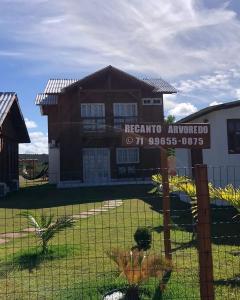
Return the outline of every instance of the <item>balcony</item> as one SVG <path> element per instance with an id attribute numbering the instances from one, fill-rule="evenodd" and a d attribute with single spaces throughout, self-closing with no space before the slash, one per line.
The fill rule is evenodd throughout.
<path id="1" fill-rule="evenodd" d="M 87 134 L 94 133 L 111 134 L 120 133 L 123 125 L 126 124 L 133 124 L 138 122 L 138 118 L 136 116 L 133 116 L 129 117 L 112 117 L 108 118 L 102 117 L 92 118 L 94 117 L 84 118 L 82 119 L 81 126 L 82 132 Z"/>
<path id="2" fill-rule="evenodd" d="M 85 132 L 105 132 L 106 130 L 106 118 L 102 117 L 101 118 L 97 117 L 99 118 L 84 118 L 82 121 L 82 131 Z"/>

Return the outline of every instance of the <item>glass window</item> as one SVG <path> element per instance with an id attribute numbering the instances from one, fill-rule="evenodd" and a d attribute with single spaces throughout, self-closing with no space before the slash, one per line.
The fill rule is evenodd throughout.
<path id="1" fill-rule="evenodd" d="M 129 123 L 133 123 L 137 122 L 137 114 L 138 116 L 137 109 L 137 103 L 114 103 L 113 109 L 114 117 L 114 127 L 120 129 L 122 126 L 122 124 Z"/>
<path id="2" fill-rule="evenodd" d="M 114 117 L 130 117 L 137 116 L 137 103 L 114 103 Z"/>
<path id="3" fill-rule="evenodd" d="M 81 116 L 83 119 L 83 130 L 88 131 L 105 130 L 105 105 L 102 103 L 84 103 L 82 104 L 81 105 Z"/>
<path id="4" fill-rule="evenodd" d="M 228 150 L 229 154 L 240 154 L 240 119 L 228 119 L 227 121 L 227 125 L 228 143 Z"/>
<path id="5" fill-rule="evenodd" d="M 139 149 L 137 148 L 117 148 L 116 152 L 117 164 L 121 164 L 138 163 L 139 161 Z"/>
<path id="6" fill-rule="evenodd" d="M 85 103 L 81 104 L 81 116 L 82 118 L 91 117 L 105 117 L 105 105 L 102 103 Z"/>

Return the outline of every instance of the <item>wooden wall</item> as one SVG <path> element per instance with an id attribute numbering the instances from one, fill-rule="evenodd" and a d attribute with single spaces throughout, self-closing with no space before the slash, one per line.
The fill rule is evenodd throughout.
<path id="1" fill-rule="evenodd" d="M 108 128 L 114 128 L 113 105 L 114 102 L 136 102 L 138 106 L 138 122 L 163 122 L 163 116 L 162 106 L 142 106 L 142 98 L 149 97 L 157 97 L 162 98 L 162 94 L 154 93 L 152 87 L 149 87 L 135 79 L 114 72 L 110 72 L 99 76 L 74 87 L 59 96 L 58 105 L 46 107 L 44 107 L 44 113 L 48 115 L 49 137 L 49 141 L 55 140 L 60 148 L 60 160 L 61 180 L 82 180 L 82 148 L 91 147 L 105 147 L 110 149 L 111 153 L 111 174 L 112 178 L 117 178 L 116 151 L 116 147 L 121 147 L 121 136 L 115 132 L 99 133 L 84 133 L 81 126 L 82 122 L 81 115 L 81 103 L 105 103 L 105 115 Z M 160 150 L 141 149 L 140 154 L 140 164 L 134 164 L 136 168 L 143 169 L 156 168 L 160 167 Z"/>

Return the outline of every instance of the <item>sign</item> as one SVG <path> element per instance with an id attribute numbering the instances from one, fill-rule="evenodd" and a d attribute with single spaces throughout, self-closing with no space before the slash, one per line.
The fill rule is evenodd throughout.
<path id="1" fill-rule="evenodd" d="M 138 146 L 153 147 L 176 148 L 194 148 L 203 149 L 210 148 L 210 125 L 205 123 L 191 123 L 183 124 L 185 123 L 173 124 L 155 124 L 125 124 L 123 128 L 122 141 L 123 146 Z"/>

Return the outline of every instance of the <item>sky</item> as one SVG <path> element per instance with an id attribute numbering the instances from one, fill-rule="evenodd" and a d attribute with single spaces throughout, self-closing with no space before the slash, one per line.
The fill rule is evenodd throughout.
<path id="1" fill-rule="evenodd" d="M 179 119 L 198 110 L 207 106 L 240 99 L 240 0 L 234 0 L 120 0 L 0 0 L 0 91 L 13 91 L 17 93 L 30 135 L 32 143 L 20 145 L 20 153 L 47 153 L 47 120 L 45 116 L 41 116 L 39 108 L 34 105 L 35 96 L 38 92 L 42 92 L 49 78 L 80 78 L 108 65 L 112 65 L 138 77 L 161 77 L 173 85 L 178 91 L 177 95 L 164 96 L 165 115 L 173 114 Z"/>

